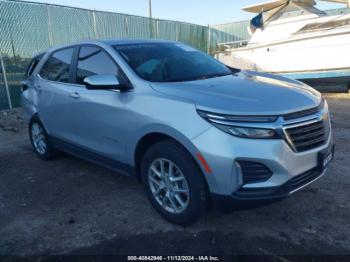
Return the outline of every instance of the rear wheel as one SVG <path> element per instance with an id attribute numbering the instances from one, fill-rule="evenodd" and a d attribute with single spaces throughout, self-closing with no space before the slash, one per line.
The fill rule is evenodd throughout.
<path id="1" fill-rule="evenodd" d="M 39 119 L 35 117 L 31 121 L 29 125 L 29 132 L 30 140 L 34 150 L 39 157 L 40 158 L 44 160 L 49 160 L 53 158 L 58 155 L 57 154 L 58 152 L 51 146 L 47 133 L 44 128 Z"/>
<path id="2" fill-rule="evenodd" d="M 205 210 L 207 203 L 207 192 L 206 185 L 203 179 L 201 172 L 189 153 L 177 143 L 171 140 L 165 140 L 154 145 L 149 148 L 142 159 L 141 170 L 142 180 L 146 190 L 149 199 L 153 207 L 166 219 L 174 223 L 182 225 L 189 225 L 196 221 L 200 215 Z"/>

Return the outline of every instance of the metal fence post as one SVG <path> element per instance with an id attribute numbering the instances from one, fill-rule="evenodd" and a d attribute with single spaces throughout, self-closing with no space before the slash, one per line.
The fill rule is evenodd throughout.
<path id="1" fill-rule="evenodd" d="M 96 18 L 96 12 L 95 8 L 92 12 L 93 18 L 93 28 L 95 39 L 98 39 L 99 37 L 97 29 Z"/>
<path id="2" fill-rule="evenodd" d="M 126 37 L 130 37 L 129 34 L 128 22 L 128 18 L 126 15 L 124 18 L 125 29 Z"/>
<path id="3" fill-rule="evenodd" d="M 52 48 L 53 45 L 53 40 L 52 31 L 51 18 L 49 9 L 49 5 L 47 3 L 46 5 L 46 9 L 48 20 L 48 33 L 49 43 Z"/>
<path id="4" fill-rule="evenodd" d="M 176 37 L 176 41 L 179 41 L 179 29 L 178 25 L 175 25 L 176 29 L 175 31 Z"/>
<path id="5" fill-rule="evenodd" d="M 12 109 L 12 103 L 8 85 L 6 73 L 5 66 L 3 59 L 3 55 L 1 54 L 0 53 L 1 66 L 3 74 L 4 81 L 6 92 L 7 97 L 8 101 L 9 109 Z"/>
<path id="6" fill-rule="evenodd" d="M 211 28 L 209 24 L 208 25 L 208 31 L 207 46 L 207 53 L 210 54 L 211 40 Z"/>
<path id="7" fill-rule="evenodd" d="M 149 25 L 150 37 L 152 40 L 153 36 L 153 19 L 151 18 L 149 18 Z"/>

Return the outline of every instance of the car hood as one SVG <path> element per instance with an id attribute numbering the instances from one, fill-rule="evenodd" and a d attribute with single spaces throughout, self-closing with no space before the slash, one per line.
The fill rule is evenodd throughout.
<path id="1" fill-rule="evenodd" d="M 318 106 L 321 101 L 321 95 L 315 90 L 303 83 L 280 76 L 251 71 L 242 71 L 236 74 L 220 77 L 194 81 L 167 83 L 151 83 L 152 88 L 161 93 L 178 97 L 192 101 L 198 109 L 213 112 L 225 114 L 254 115 L 276 115 L 289 113 L 309 109 Z"/>

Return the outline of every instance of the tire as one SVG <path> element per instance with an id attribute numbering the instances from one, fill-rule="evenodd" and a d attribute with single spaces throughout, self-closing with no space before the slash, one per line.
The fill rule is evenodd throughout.
<path id="1" fill-rule="evenodd" d="M 41 160 L 49 160 L 53 159 L 58 155 L 58 151 L 54 149 L 52 145 L 50 143 L 48 135 L 45 129 L 42 124 L 38 118 L 39 117 L 33 117 L 30 122 L 29 125 L 29 135 L 32 146 L 35 152 Z"/>
<path id="2" fill-rule="evenodd" d="M 152 205 L 162 217 L 176 224 L 184 226 L 194 223 L 206 209 L 208 202 L 208 190 L 202 174 L 191 155 L 180 145 L 174 141 L 170 140 L 165 140 L 155 144 L 148 149 L 144 155 L 141 162 L 141 178 L 148 197 Z M 163 169 L 165 175 L 161 176 L 161 165 Z M 169 175 L 171 172 L 173 175 Z"/>

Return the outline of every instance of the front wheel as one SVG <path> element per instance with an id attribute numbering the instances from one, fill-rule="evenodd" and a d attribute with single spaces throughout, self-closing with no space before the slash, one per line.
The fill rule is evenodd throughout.
<path id="1" fill-rule="evenodd" d="M 189 153 L 176 142 L 169 140 L 165 140 L 154 145 L 146 152 L 142 160 L 141 169 L 142 180 L 146 190 L 149 199 L 153 207 L 166 219 L 174 223 L 182 225 L 189 225 L 196 221 L 200 215 L 205 209 L 207 205 L 207 188 L 200 170 Z"/>

